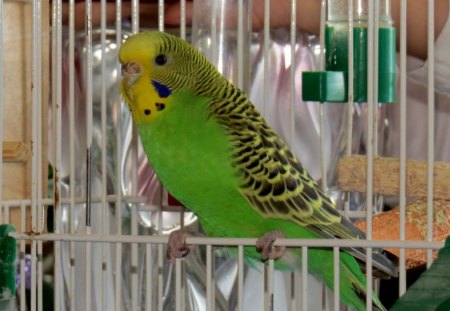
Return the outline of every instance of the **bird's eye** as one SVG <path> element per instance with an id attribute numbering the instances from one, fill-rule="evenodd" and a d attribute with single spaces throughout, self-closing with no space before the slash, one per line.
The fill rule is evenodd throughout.
<path id="1" fill-rule="evenodd" d="M 156 65 L 161 66 L 165 65 L 167 62 L 167 56 L 164 54 L 159 54 L 161 55 L 156 56 L 155 61 Z"/>

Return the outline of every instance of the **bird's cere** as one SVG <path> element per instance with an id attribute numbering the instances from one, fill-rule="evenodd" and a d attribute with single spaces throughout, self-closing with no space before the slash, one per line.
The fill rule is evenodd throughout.
<path id="1" fill-rule="evenodd" d="M 135 62 L 127 62 L 121 66 L 121 75 L 124 77 L 129 76 L 138 75 L 140 74 L 142 70 L 141 65 Z"/>

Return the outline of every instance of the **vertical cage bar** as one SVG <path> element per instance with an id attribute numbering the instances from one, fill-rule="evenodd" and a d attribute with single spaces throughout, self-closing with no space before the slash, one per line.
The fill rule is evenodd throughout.
<path id="1" fill-rule="evenodd" d="M 38 281 L 37 279 L 38 291 L 38 311 L 42 311 L 43 309 L 43 261 L 42 263 L 43 256 L 43 252 L 42 241 L 38 241 L 37 246 L 37 275 Z M 59 302 L 60 297 L 56 298 L 54 296 L 55 302 Z M 55 280 L 55 285 L 58 281 L 57 279 L 58 277 L 56 275 Z M 55 296 L 60 292 L 55 290 Z M 55 305 L 55 310 L 59 310 L 57 305 Z M 56 252 L 57 248 L 55 246 L 55 259 L 56 257 Z M 56 259 L 55 262 L 55 270 L 57 269 L 56 264 Z"/>
<path id="2" fill-rule="evenodd" d="M 353 12 L 353 0 L 348 0 L 348 62 L 348 101 L 346 106 L 347 110 L 347 130 L 346 155 L 348 156 L 352 154 L 352 146 L 353 124 L 353 117 L 354 95 L 354 54 L 354 50 L 353 29 L 354 25 Z M 346 197 L 346 201 L 344 205 L 344 216 L 348 217 L 350 213 L 350 193 L 347 193 Z"/>
<path id="3" fill-rule="evenodd" d="M 296 0 L 291 0 L 291 5 L 290 28 L 290 51 L 291 57 L 290 80 L 290 94 L 289 117 L 289 145 L 292 149 L 294 144 L 295 128 L 295 101 L 296 97 L 295 78 L 296 53 L 295 49 L 296 39 L 296 34 L 297 30 L 296 19 L 297 4 Z"/>
<path id="4" fill-rule="evenodd" d="M 301 310 L 303 311 L 307 311 L 308 309 L 308 286 L 307 282 L 308 280 L 308 249 L 306 246 L 302 246 L 302 260 L 301 281 L 301 295 L 302 299 Z"/>
<path id="5" fill-rule="evenodd" d="M 37 305 L 37 309 L 38 311 L 42 311 L 43 305 L 43 267 L 42 262 L 43 254 L 42 245 L 42 241 L 38 241 L 37 244 L 37 294 L 38 298 Z M 54 299 L 56 303 L 57 299 L 56 294 L 60 292 L 59 291 L 55 289 L 55 295 Z M 57 282 L 56 278 L 58 277 L 56 275 L 55 277 L 55 283 Z"/>
<path id="6" fill-rule="evenodd" d="M 138 286 L 138 281 L 139 283 L 138 274 L 138 247 L 137 243 L 132 243 L 131 246 L 131 310 L 138 310 Z M 131 192 L 136 195 L 137 185 L 137 170 L 138 156 L 137 157 L 138 150 L 138 137 L 136 128 L 133 123 L 132 139 L 133 153 L 132 180 L 133 187 Z M 139 14 L 139 0 L 132 0 L 132 33 L 134 34 L 138 33 L 140 29 Z M 133 204 L 131 210 L 131 235 L 138 235 L 138 217 L 137 213 L 139 208 L 138 204 Z"/>
<path id="7" fill-rule="evenodd" d="M 238 69 L 237 78 L 237 86 L 242 89 L 243 89 L 244 85 L 243 76 L 244 78 L 244 65 L 243 67 L 244 59 L 244 28 L 243 24 L 244 20 L 243 3 L 244 0 L 238 0 L 238 8 L 237 31 L 237 64 L 238 62 L 237 71 Z"/>
<path id="8" fill-rule="evenodd" d="M 354 50 L 353 31 L 354 24 L 353 19 L 353 0 L 348 0 L 348 55 L 348 86 L 347 119 L 347 134 L 346 155 L 351 155 L 352 151 L 352 144 L 353 122 L 354 86 L 353 82 L 354 78 L 354 63 L 353 48 Z"/>
<path id="9" fill-rule="evenodd" d="M 93 102 L 93 92 L 92 85 L 93 81 L 92 72 L 93 63 L 92 50 L 92 0 L 86 0 L 85 4 L 86 18 L 86 34 L 85 38 L 86 54 L 86 137 L 87 159 L 87 165 L 86 169 L 87 173 L 86 182 L 86 230 L 88 234 L 90 234 L 91 228 L 91 160 L 92 132 L 92 123 L 93 118 L 92 114 Z"/>
<path id="10" fill-rule="evenodd" d="M 131 310 L 138 310 L 139 306 L 139 289 L 138 266 L 138 243 L 132 243 L 131 246 Z M 132 208 L 131 221 L 131 234 L 134 236 L 138 235 L 138 216 L 137 214 L 138 204 L 133 204 Z M 135 187 L 138 183 L 134 183 Z"/>
<path id="11" fill-rule="evenodd" d="M 320 48 L 319 67 L 322 72 L 323 71 L 325 70 L 325 31 L 326 21 L 327 1 L 325 0 L 321 0 L 320 22 L 320 27 L 319 40 Z"/>
<path id="12" fill-rule="evenodd" d="M 164 265 L 163 250 L 163 244 L 158 244 L 158 284 L 158 311 L 163 311 L 163 300 L 164 290 L 163 292 L 164 280 L 163 269 Z M 159 218 L 161 219 L 160 223 L 162 224 L 162 212 L 159 212 L 160 217 Z M 161 226 L 158 227 L 161 228 Z M 161 230 L 163 229 L 158 229 Z"/>
<path id="13" fill-rule="evenodd" d="M 45 222 L 44 215 L 44 211 L 42 203 L 42 180 L 43 182 L 42 173 L 42 113 L 41 90 L 41 82 L 39 84 L 32 86 L 36 88 L 37 98 L 37 127 L 38 131 L 35 152 L 37 152 L 37 183 L 36 187 L 37 195 L 37 226 L 39 232 L 43 232 Z M 42 260 L 43 256 L 42 245 L 42 241 L 37 241 L 37 269 L 38 303 L 37 307 L 38 311 L 42 311 L 43 305 L 43 279 Z M 39 78 L 39 82 L 42 75 L 41 67 L 42 57 L 41 36 L 39 36 L 36 43 L 36 51 L 32 52 L 37 54 L 37 62 L 36 66 L 37 70 L 36 74 Z M 42 34 L 41 27 L 41 5 L 39 2 L 36 17 L 36 25 L 38 34 Z M 56 300 L 56 296 L 59 292 L 55 290 L 55 302 Z M 58 44 L 58 37 L 56 37 L 56 44 Z M 56 12 L 56 17 L 58 17 L 58 12 Z M 56 247 L 54 250 L 56 257 Z M 56 3 L 57 7 L 58 3 Z"/>
<path id="14" fill-rule="evenodd" d="M 327 184 L 326 154 L 325 129 L 326 120 L 325 107 L 321 102 L 319 105 L 319 120 L 320 124 L 319 133 L 320 163 L 321 179 L 321 188 L 326 192 Z M 325 71 L 325 34 L 327 2 L 326 0 L 321 0 L 320 25 L 320 51 L 319 66 L 321 71 Z M 322 307 L 326 309 L 327 303 L 327 289 L 324 283 L 322 283 Z"/>
<path id="15" fill-rule="evenodd" d="M 32 169 L 31 192 L 31 214 L 32 232 L 38 232 L 37 220 L 38 190 L 38 154 L 37 149 L 39 125 L 38 117 L 39 103 L 39 99 L 38 86 L 40 81 L 39 72 L 39 67 L 38 63 L 40 62 L 38 49 L 39 47 L 39 37 L 41 34 L 39 33 L 40 13 L 40 2 L 37 0 L 33 0 L 33 23 L 32 46 L 32 83 L 35 87 L 32 88 L 32 140 L 35 144 L 32 145 Z M 36 241 L 32 241 L 31 250 L 31 311 L 36 311 L 37 294 L 37 255 L 37 245 Z M 54 11 L 53 18 L 56 16 L 55 9 Z M 54 43 L 54 38 L 52 38 L 52 46 Z"/>
<path id="16" fill-rule="evenodd" d="M 122 233 L 122 177 L 122 171 L 121 167 L 122 163 L 122 102 L 118 100 L 117 104 L 116 127 L 116 177 L 117 175 L 116 184 L 116 199 L 115 206 L 116 228 L 116 235 L 120 236 Z M 115 310 L 122 310 L 122 275 L 121 271 L 122 261 L 122 243 L 116 243 L 115 248 L 115 304 Z M 122 43 L 122 0 L 116 0 L 116 18 L 115 22 L 116 34 L 116 39 L 117 51 Z M 119 62 L 117 64 L 117 78 L 120 82 L 120 73 L 121 71 Z"/>
<path id="17" fill-rule="evenodd" d="M 158 0 L 158 30 L 160 31 L 164 31 L 164 0 Z"/>
<path id="18" fill-rule="evenodd" d="M 406 204 L 406 53 L 406 37 L 407 1 L 405 0 L 401 0 L 400 31 L 400 203 L 399 209 L 400 215 L 400 240 L 405 242 L 406 236 L 405 228 L 406 224 L 406 210 L 405 212 Z M 405 248 L 400 248 L 399 275 L 399 295 L 402 296 L 406 290 L 406 283 Z"/>
<path id="19" fill-rule="evenodd" d="M 85 211 L 86 215 L 85 223 L 86 227 L 86 234 L 91 234 L 91 157 L 92 135 L 93 93 L 92 87 L 93 77 L 92 69 L 93 65 L 92 52 L 92 0 L 86 0 L 85 4 L 86 18 L 86 35 L 85 39 L 86 53 L 86 149 L 87 153 L 86 170 L 86 207 Z M 85 242 L 85 311 L 91 311 L 91 276 L 92 272 L 91 265 L 91 242 Z"/>
<path id="20" fill-rule="evenodd" d="M 244 296 L 244 249 L 242 245 L 239 245 L 238 248 L 238 300 L 237 309 L 238 311 L 242 311 L 244 310 L 243 306 Z"/>
<path id="21" fill-rule="evenodd" d="M 70 191 L 69 196 L 70 196 L 69 219 L 69 230 L 71 234 L 75 234 L 75 88 L 75 50 L 75 0 L 69 0 L 69 44 L 68 49 L 69 65 L 69 73 L 68 71 L 69 79 L 69 128 L 69 175 Z M 75 279 L 76 275 L 75 270 L 75 242 L 70 242 L 70 249 L 69 276 L 68 287 L 69 285 L 68 295 L 70 310 L 75 310 Z"/>
<path id="22" fill-rule="evenodd" d="M 31 289 L 31 293 L 30 297 L 31 301 L 30 306 L 31 304 L 31 311 L 36 311 L 36 305 L 37 299 L 36 294 L 37 296 L 36 284 L 37 286 L 36 274 L 37 270 L 36 265 L 36 251 L 37 245 L 36 241 L 32 241 L 31 246 L 31 281 L 30 285 Z"/>
<path id="23" fill-rule="evenodd" d="M 175 261 L 175 310 L 178 311 L 182 311 L 182 271 L 181 260 L 182 259 L 178 258 Z"/>
<path id="24" fill-rule="evenodd" d="M 292 311 L 299 310 L 298 303 L 297 305 L 298 296 L 297 298 L 296 293 L 297 285 L 296 287 L 297 281 L 297 277 L 296 279 L 297 274 L 297 270 L 296 270 L 290 273 L 290 303 L 288 306 L 288 310 Z"/>
<path id="25" fill-rule="evenodd" d="M 45 221 L 44 210 L 42 203 L 43 190 L 42 185 L 43 178 L 42 174 L 43 170 L 42 165 L 42 105 L 42 83 L 32 86 L 36 88 L 37 100 L 37 127 L 38 131 L 36 144 L 37 144 L 35 152 L 37 152 L 37 183 L 36 187 L 37 195 L 37 210 L 38 214 L 37 223 L 38 231 L 43 233 Z M 36 14 L 35 25 L 32 26 L 37 27 L 37 33 L 41 35 L 37 37 L 36 50 L 32 52 L 37 54 L 36 75 L 40 82 L 42 77 L 42 32 L 41 7 L 41 3 L 38 3 Z M 38 310 L 42 311 L 43 305 L 43 277 L 42 260 L 43 256 L 42 241 L 38 241 L 37 246 L 37 267 L 38 301 Z M 57 247 L 54 248 L 55 256 L 55 264 L 56 260 L 60 258 L 56 256 Z M 56 37 L 56 47 L 58 47 L 58 37 Z M 56 11 L 56 17 L 58 22 L 58 13 Z M 55 296 L 60 293 L 55 291 Z M 55 277 L 55 282 L 59 281 Z M 55 298 L 55 302 L 58 300 Z M 57 8 L 59 8 L 57 3 Z"/>
<path id="26" fill-rule="evenodd" d="M 375 157 L 378 153 L 378 143 L 379 139 L 378 134 L 379 112 L 378 107 L 379 107 L 378 98 L 378 48 L 379 20 L 379 0 L 374 0 L 373 3 L 374 8 L 373 13 L 374 17 L 373 18 L 373 82 L 373 114 L 374 118 L 373 127 L 373 154 Z"/>
<path id="27" fill-rule="evenodd" d="M 212 246 L 208 244 L 206 247 L 206 306 L 207 306 L 206 310 L 213 310 L 213 306 L 212 299 L 213 301 L 212 292 L 212 286 L 213 288 L 212 279 Z"/>
<path id="28" fill-rule="evenodd" d="M 139 0 L 132 0 L 131 3 L 131 8 L 132 14 L 131 19 L 132 29 L 132 33 L 135 34 L 139 32 L 139 23 L 140 25 L 139 16 Z"/>
<path id="29" fill-rule="evenodd" d="M 25 280 L 26 282 L 25 275 L 25 265 L 26 247 L 25 240 L 21 240 L 20 243 L 20 251 L 19 255 L 20 267 L 20 311 L 26 311 L 27 307 L 26 306 L 26 287 Z M 21 214 L 21 223 L 20 228 L 21 232 L 25 232 L 26 228 L 26 205 L 22 202 L 20 206 Z"/>
<path id="30" fill-rule="evenodd" d="M 274 274 L 273 276 L 274 268 L 274 261 L 273 259 L 269 259 L 268 264 L 264 267 L 266 277 L 265 278 L 265 282 L 264 303 L 264 310 L 267 311 L 272 311 L 273 309 L 273 298 L 274 294 L 273 289 Z"/>
<path id="31" fill-rule="evenodd" d="M 264 78 L 263 83 L 264 87 L 263 90 L 264 94 L 264 98 L 262 107 L 262 111 L 263 116 L 267 117 L 267 108 L 269 104 L 268 102 L 270 97 L 270 78 L 269 80 L 270 72 L 270 63 L 269 59 L 270 55 L 270 49 L 269 51 L 270 45 L 270 0 L 264 0 L 264 23 L 263 27 L 264 37 L 263 50 L 264 58 L 263 56 L 264 62 L 263 64 L 264 68 Z"/>
<path id="32" fill-rule="evenodd" d="M 368 62 L 367 66 L 368 70 L 367 103 L 368 126 L 367 133 L 367 182 L 367 197 L 366 204 L 367 208 L 366 215 L 366 221 L 367 225 L 366 236 L 367 240 L 371 240 L 372 236 L 372 222 L 373 200 L 373 165 L 374 147 L 373 143 L 374 119 L 374 86 L 373 82 L 374 76 L 374 1 L 368 1 L 368 33 L 367 48 Z M 366 277 L 367 275 L 366 288 L 367 292 L 366 297 L 366 310 L 371 311 L 372 309 L 372 249 L 367 247 L 366 252 L 367 259 L 366 266 Z"/>
<path id="33" fill-rule="evenodd" d="M 434 68 L 435 64 L 434 45 L 434 0 L 428 0 L 428 79 L 428 143 L 427 166 L 427 241 L 431 242 L 433 239 L 433 195 L 434 151 L 434 122 L 435 110 L 434 93 Z M 433 249 L 427 249 L 427 267 L 431 266 L 432 260 Z"/>
<path id="34" fill-rule="evenodd" d="M 333 247 L 333 269 L 334 275 L 333 273 L 334 279 L 334 289 L 333 293 L 334 297 L 334 311 L 339 311 L 340 307 L 340 279 L 339 281 L 340 275 L 339 263 L 340 261 L 340 254 L 339 247 Z"/>
<path id="35" fill-rule="evenodd" d="M 151 244 L 147 244 L 145 245 L 146 267 L 146 284 L 145 291 L 146 295 L 145 308 L 146 311 L 150 311 L 152 310 L 153 298 L 152 300 L 153 294 L 153 286 L 152 269 L 153 265 L 152 254 L 152 246 Z"/>
<path id="36" fill-rule="evenodd" d="M 53 106 L 54 111 L 55 129 L 55 161 L 53 173 L 54 183 L 54 200 L 53 204 L 54 212 L 54 230 L 55 234 L 60 234 L 61 214 L 60 198 L 61 190 L 61 184 L 59 176 L 61 171 L 62 119 L 62 41 L 62 0 L 56 0 L 56 23 L 53 28 L 56 33 L 56 53 L 54 54 L 56 58 L 56 79 L 55 83 L 56 89 L 54 89 L 55 95 L 55 102 Z M 62 298 L 64 297 L 64 291 L 60 290 L 63 288 L 62 283 L 61 254 L 61 242 L 55 240 L 54 249 L 55 262 L 54 266 L 55 284 L 54 304 L 56 311 L 60 310 Z M 38 191 L 40 192 L 39 201 L 42 195 L 42 188 Z M 38 181 L 41 185 L 42 179 L 40 176 Z M 38 160 L 40 166 L 42 164 L 42 160 Z M 40 252 L 43 245 L 39 245 Z M 39 135 L 42 131 L 39 128 Z M 41 203 L 39 207 L 43 207 Z M 42 146 L 41 142 L 39 145 Z"/>
<path id="37" fill-rule="evenodd" d="M 108 219 L 107 192 L 107 174 L 106 170 L 107 152 L 107 146 L 106 141 L 107 133 L 106 126 L 107 122 L 106 95 L 106 63 L 105 59 L 106 53 L 106 0 L 101 0 L 100 4 L 101 6 L 101 88 L 101 131 L 102 135 L 101 144 L 101 182 L 102 186 L 101 197 L 101 208 L 98 209 L 99 229 L 99 234 L 108 234 L 107 223 Z M 98 304 L 102 310 L 107 310 L 107 302 L 104 298 L 107 281 L 107 245 L 104 243 L 100 243 L 100 254 L 98 257 L 97 269 L 101 269 L 101 278 L 97 296 Z"/>
<path id="38" fill-rule="evenodd" d="M 180 3 L 180 37 L 185 40 L 186 40 L 186 0 L 181 0 Z"/>
<path id="39" fill-rule="evenodd" d="M 210 310 L 216 310 L 215 300 L 216 296 L 216 287 L 215 272 L 214 274 L 215 268 L 215 257 L 214 252 L 212 249 L 211 256 L 211 272 L 212 270 L 211 277 L 211 286 L 212 284 L 211 291 L 211 303 L 212 309 Z"/>
<path id="40" fill-rule="evenodd" d="M 323 190 L 327 190 L 327 173 L 326 152 L 325 129 L 327 123 L 325 110 L 325 106 L 322 104 L 319 105 L 320 123 L 320 154 L 321 176 L 321 186 Z M 320 26 L 320 70 L 325 72 L 325 33 L 326 11 L 326 0 L 321 1 Z"/>
<path id="41" fill-rule="evenodd" d="M 217 15 L 216 17 L 217 10 L 217 6 L 219 1 L 212 1 L 211 6 L 211 61 L 214 65 L 218 63 L 218 48 L 217 29 Z"/>

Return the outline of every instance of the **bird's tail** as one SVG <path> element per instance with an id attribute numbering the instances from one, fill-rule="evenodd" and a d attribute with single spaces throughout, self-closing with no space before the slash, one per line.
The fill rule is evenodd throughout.
<path id="1" fill-rule="evenodd" d="M 360 269 L 356 260 L 350 255 L 342 251 L 340 261 L 340 283 L 341 298 L 343 302 L 359 311 L 366 310 L 366 298 L 367 294 L 366 283 L 366 279 Z M 372 310 L 385 311 L 387 310 L 380 301 L 376 294 L 372 291 Z"/>

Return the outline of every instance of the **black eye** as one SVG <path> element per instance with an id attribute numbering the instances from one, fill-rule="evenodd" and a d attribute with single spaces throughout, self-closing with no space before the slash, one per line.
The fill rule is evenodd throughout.
<path id="1" fill-rule="evenodd" d="M 155 61 L 156 65 L 162 66 L 166 64 L 167 62 L 167 56 L 165 54 L 161 54 L 157 56 L 156 55 Z"/>

